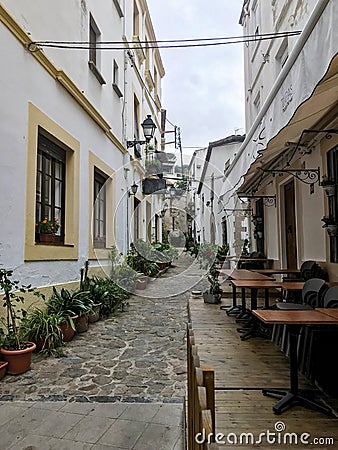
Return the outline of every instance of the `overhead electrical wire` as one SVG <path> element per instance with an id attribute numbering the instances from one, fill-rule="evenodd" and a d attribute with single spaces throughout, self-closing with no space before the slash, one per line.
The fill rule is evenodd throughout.
<path id="1" fill-rule="evenodd" d="M 243 36 L 238 36 L 215 38 L 178 39 L 174 40 L 139 41 L 108 41 L 96 42 L 94 46 L 90 41 L 54 41 L 50 40 L 44 41 L 36 41 L 32 42 L 28 45 L 28 49 L 32 51 L 38 50 L 40 47 L 68 49 L 78 49 L 115 50 L 125 50 L 127 44 L 132 45 L 132 49 L 144 49 L 144 47 L 150 49 L 188 48 L 217 46 L 275 39 L 300 35 L 302 31 L 291 31 L 289 32 L 284 32 L 260 34 Z"/>

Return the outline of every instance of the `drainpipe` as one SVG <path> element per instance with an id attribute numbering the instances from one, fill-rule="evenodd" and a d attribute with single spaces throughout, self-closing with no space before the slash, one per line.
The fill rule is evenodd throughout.
<path id="1" fill-rule="evenodd" d="M 296 60 L 303 48 L 309 37 L 330 0 L 319 0 L 312 13 L 301 34 L 299 39 L 295 45 L 276 81 L 253 124 L 252 125 L 242 145 L 232 163 L 225 174 L 226 178 L 233 169 L 248 145 L 260 123 L 274 99 L 286 77 L 290 71 Z"/>

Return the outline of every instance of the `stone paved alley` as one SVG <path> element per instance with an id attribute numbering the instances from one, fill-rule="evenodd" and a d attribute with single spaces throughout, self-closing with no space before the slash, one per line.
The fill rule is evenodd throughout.
<path id="1" fill-rule="evenodd" d="M 183 253 L 171 268 L 159 278 L 149 283 L 147 289 L 129 298 L 129 306 L 122 312 L 91 325 L 88 332 L 77 335 L 75 339 L 66 345 L 66 357 L 43 359 L 35 354 L 31 371 L 20 376 L 6 376 L 0 384 L 0 400 L 8 407 L 21 405 L 20 408 L 46 408 L 49 404 L 52 409 L 71 412 L 76 408 L 77 413 L 86 414 L 93 410 L 93 402 L 98 415 L 100 406 L 107 408 L 107 402 L 111 405 L 111 410 L 116 409 L 116 402 L 122 402 L 123 406 L 134 404 L 133 417 L 138 403 L 152 404 L 151 413 L 146 422 L 156 414 L 154 407 L 167 407 L 167 420 L 170 415 L 175 418 L 176 425 L 182 428 L 182 416 L 184 401 L 186 377 L 185 354 L 185 338 L 189 292 L 200 282 L 203 273 L 191 257 Z M 175 435 L 175 443 L 167 436 L 166 441 L 153 447 L 149 435 L 145 449 L 178 449 L 177 445 L 183 445 L 182 432 L 179 438 Z M 102 448 L 95 446 L 107 434 L 107 430 L 96 440 L 92 438 L 90 447 L 84 446 L 78 448 Z M 135 446 L 138 440 L 132 440 L 126 446 L 105 448 L 144 448 Z M 51 448 L 68 448 L 65 442 L 61 445 L 59 441 Z M 6 431 L 6 413 L 2 420 L 2 430 Z M 60 440 L 66 433 L 55 436 Z M 0 446 L 1 450 L 11 447 L 9 442 L 7 447 Z M 82 404 L 68 406 L 74 402 Z M 136 415 L 142 417 L 139 410 Z"/>

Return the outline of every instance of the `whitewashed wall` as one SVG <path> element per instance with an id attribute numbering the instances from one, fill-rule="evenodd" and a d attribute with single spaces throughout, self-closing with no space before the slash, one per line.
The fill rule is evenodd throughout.
<path id="1" fill-rule="evenodd" d="M 1 195 L 0 202 L 1 210 L 7 213 L 0 216 L 0 261 L 4 267 L 14 269 L 17 277 L 25 283 L 32 283 L 35 287 L 78 280 L 80 268 L 88 257 L 88 195 L 89 151 L 93 153 L 116 172 L 116 204 L 120 205 L 122 213 L 116 213 L 116 243 L 121 251 L 126 252 L 126 236 L 127 222 L 126 211 L 127 193 L 133 181 L 127 177 L 123 167 L 130 167 L 130 156 L 122 153 L 65 89 L 51 77 L 51 76 L 0 21 L 0 57 L 4 64 L 0 74 L 1 90 L 0 94 L 1 108 L 0 181 Z M 78 259 L 73 261 L 24 261 L 26 190 L 28 107 L 29 101 L 72 136 L 80 142 L 79 231 Z M 64 0 L 57 2 L 38 0 L 32 3 L 19 0 L 15 2 L 6 0 L 1 3 L 33 40 L 88 40 L 89 12 L 92 12 L 102 34 L 102 40 L 121 40 L 124 33 L 124 23 L 118 15 L 112 0 L 96 1 Z M 120 69 L 120 89 L 124 91 L 125 63 L 123 51 L 107 52 L 101 54 L 101 72 L 106 81 L 105 85 L 100 85 L 88 67 L 88 50 L 75 50 L 43 49 L 55 66 L 65 72 L 110 125 L 118 141 L 123 144 L 127 138 L 132 138 L 131 132 L 125 133 L 125 124 L 131 129 L 133 124 L 132 107 L 124 108 L 123 102 L 112 89 L 112 60 L 117 59 Z M 132 71 L 133 84 L 125 86 L 130 92 L 131 99 L 133 86 L 141 93 L 140 82 Z M 143 112 L 152 113 L 151 109 L 140 93 L 140 98 L 144 101 Z M 130 9 L 125 13 L 132 14 Z"/>

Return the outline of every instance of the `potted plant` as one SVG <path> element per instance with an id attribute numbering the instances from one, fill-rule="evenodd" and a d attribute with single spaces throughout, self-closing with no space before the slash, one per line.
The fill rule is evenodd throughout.
<path id="1" fill-rule="evenodd" d="M 54 286 L 53 289 L 53 298 L 48 302 L 49 311 L 50 313 L 55 306 L 54 313 L 58 313 L 64 317 L 66 316 L 69 321 L 75 316 L 76 317 L 75 326 L 76 331 L 80 333 L 88 330 L 88 317 L 92 310 L 93 302 L 89 291 L 84 291 L 78 290 L 72 291 L 62 288 L 59 294 Z"/>
<path id="2" fill-rule="evenodd" d="M 48 300 L 46 304 L 48 313 L 60 315 L 62 319 L 60 323 L 60 328 L 63 335 L 63 340 L 66 342 L 70 341 L 74 336 L 76 328 L 75 327 L 75 323 L 79 316 L 76 314 L 73 306 L 72 295 L 69 291 L 63 288 L 59 293 L 53 285 L 53 293 L 49 300 Z"/>
<path id="3" fill-rule="evenodd" d="M 197 257 L 200 263 L 200 267 L 206 269 L 208 269 L 212 267 L 215 261 L 217 255 L 218 247 L 216 244 L 210 243 L 204 243 L 200 245 L 198 255 Z"/>
<path id="4" fill-rule="evenodd" d="M 50 244 L 54 244 L 58 242 L 58 236 L 56 236 L 56 234 L 60 228 L 60 224 L 57 218 L 50 220 L 45 216 L 43 219 L 36 224 L 36 230 L 39 242 L 45 244 L 49 245 Z"/>
<path id="5" fill-rule="evenodd" d="M 97 322 L 99 320 L 100 316 L 101 300 L 96 289 L 95 278 L 93 283 L 88 276 L 89 261 L 87 260 L 83 268 L 81 268 L 80 275 L 80 291 L 89 291 L 91 299 L 93 303 L 92 305 L 92 309 L 88 317 L 88 322 L 91 323 Z"/>
<path id="6" fill-rule="evenodd" d="M 320 220 L 324 222 L 323 226 L 321 227 L 325 228 L 330 236 L 336 236 L 337 234 L 337 221 L 331 216 L 325 216 Z"/>
<path id="7" fill-rule="evenodd" d="M 216 257 L 220 262 L 224 262 L 228 253 L 229 249 L 229 244 L 227 243 L 217 247 L 217 252 Z"/>
<path id="8" fill-rule="evenodd" d="M 158 159 L 154 158 L 153 159 L 147 160 L 145 162 L 146 175 L 157 175 L 161 173 L 162 173 L 162 164 Z"/>
<path id="9" fill-rule="evenodd" d="M 36 345 L 36 350 L 47 355 L 62 356 L 63 337 L 60 325 L 64 319 L 59 313 L 54 314 L 50 314 L 45 310 L 39 308 L 35 308 L 27 313 L 27 314 L 22 320 L 19 329 L 20 334 L 22 338 L 34 342 Z"/>
<path id="10" fill-rule="evenodd" d="M 220 303 L 222 294 L 222 290 L 220 286 L 220 284 L 218 280 L 218 273 L 214 265 L 209 269 L 207 276 L 210 286 L 208 290 L 203 293 L 204 302 L 207 303 L 216 304 Z"/>
<path id="11" fill-rule="evenodd" d="M 5 375 L 7 370 L 8 362 L 2 360 L 1 353 L 0 356 L 0 381 Z M 0 348 L 2 347 L 4 340 L 4 333 L 2 329 L 0 327 Z"/>
<path id="12" fill-rule="evenodd" d="M 3 334 L 2 345 L 0 349 L 3 358 L 8 364 L 7 372 L 10 374 L 20 374 L 24 373 L 30 369 L 32 352 L 35 350 L 36 346 L 33 342 L 22 340 L 19 332 L 18 323 L 20 319 L 26 314 L 22 309 L 20 314 L 16 307 L 19 303 L 24 303 L 24 298 L 21 294 L 34 291 L 30 286 L 19 285 L 20 282 L 12 279 L 13 271 L 4 269 L 0 269 L 0 287 L 3 294 L 3 306 L 6 311 L 6 320 L 2 321 L 6 331 Z"/>
<path id="13" fill-rule="evenodd" d="M 0 381 L 6 374 L 7 370 L 8 362 L 4 361 L 1 361 L 0 359 Z"/>

